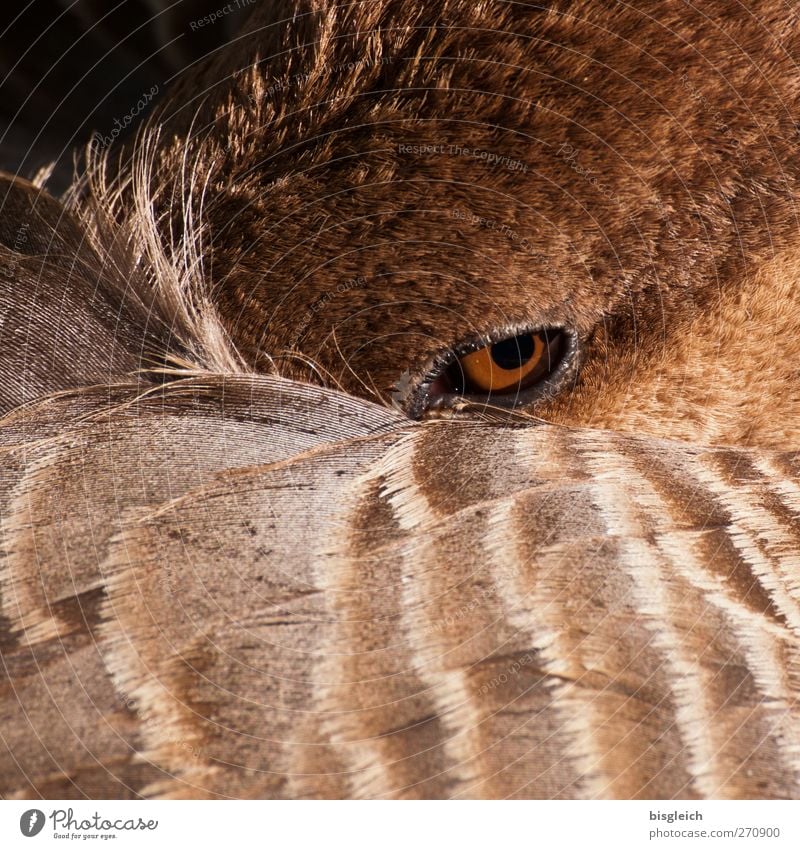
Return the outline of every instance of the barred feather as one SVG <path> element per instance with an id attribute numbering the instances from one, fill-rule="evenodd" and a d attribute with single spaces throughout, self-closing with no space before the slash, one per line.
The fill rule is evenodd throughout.
<path id="1" fill-rule="evenodd" d="M 111 404 L 103 392 L 68 394 L 7 418 L 3 433 L 2 714 L 0 777 L 4 796 L 307 797 L 792 797 L 799 791 L 797 457 L 793 454 L 709 449 L 594 431 L 484 423 L 409 423 L 390 411 L 338 393 L 273 378 L 202 375 L 171 384 L 145 397 L 121 388 Z"/>

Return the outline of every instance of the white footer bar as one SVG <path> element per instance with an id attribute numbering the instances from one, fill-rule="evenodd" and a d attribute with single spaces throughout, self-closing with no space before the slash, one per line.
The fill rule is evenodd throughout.
<path id="1" fill-rule="evenodd" d="M 292 802 L 248 801 L 33 801 L 0 801 L 0 847 L 78 844 L 155 847 L 293 847 L 344 846 L 348 849 L 443 849 L 555 847 L 612 847 L 618 849 L 650 847 L 726 847 L 767 849 L 800 846 L 800 802 L 738 802 L 581 802 L 559 801 L 483 802 L 300 801 Z"/>

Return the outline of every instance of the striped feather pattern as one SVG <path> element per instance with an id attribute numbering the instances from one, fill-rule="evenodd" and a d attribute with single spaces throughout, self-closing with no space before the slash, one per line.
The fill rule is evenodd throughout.
<path id="1" fill-rule="evenodd" d="M 797 454 L 706 448 L 606 432 L 497 421 L 409 422 L 395 412 L 331 391 L 270 377 L 198 375 L 141 395 L 138 387 L 64 393 L 7 415 L 1 424 L 2 565 L 0 569 L 0 793 L 9 798 L 105 796 L 204 797 L 780 798 L 797 796 L 800 783 L 800 590 L 800 467 Z"/>

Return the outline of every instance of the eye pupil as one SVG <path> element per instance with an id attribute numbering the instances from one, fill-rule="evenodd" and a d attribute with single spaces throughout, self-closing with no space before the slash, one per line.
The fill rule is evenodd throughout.
<path id="1" fill-rule="evenodd" d="M 535 349 L 534 341 L 531 334 L 524 334 L 494 343 L 491 347 L 491 357 L 496 365 L 506 370 L 517 369 L 525 365 L 533 356 Z"/>

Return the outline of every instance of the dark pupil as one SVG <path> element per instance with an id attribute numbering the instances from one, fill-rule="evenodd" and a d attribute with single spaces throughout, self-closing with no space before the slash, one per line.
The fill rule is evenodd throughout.
<path id="1" fill-rule="evenodd" d="M 534 343 L 531 333 L 522 335 L 503 340 L 492 345 L 491 350 L 492 359 L 499 367 L 507 370 L 518 369 L 528 362 L 534 353 Z"/>

